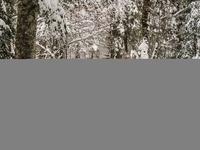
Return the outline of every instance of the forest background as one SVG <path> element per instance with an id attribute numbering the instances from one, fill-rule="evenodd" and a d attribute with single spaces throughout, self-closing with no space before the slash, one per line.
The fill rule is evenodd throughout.
<path id="1" fill-rule="evenodd" d="M 200 1 L 192 0 L 103 0 L 0 0 L 0 59 L 77 59 L 84 58 L 97 59 L 101 58 L 112 59 L 199 59 L 200 39 Z"/>

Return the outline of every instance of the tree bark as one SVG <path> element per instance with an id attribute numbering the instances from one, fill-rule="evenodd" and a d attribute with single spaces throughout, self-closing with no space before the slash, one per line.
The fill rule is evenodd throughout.
<path id="1" fill-rule="evenodd" d="M 2 12 L 2 5 L 1 7 L 2 0 L 0 0 L 0 16 Z"/>
<path id="2" fill-rule="evenodd" d="M 147 24 L 149 11 L 150 4 L 150 0 L 143 0 L 142 16 L 142 25 L 143 33 L 143 37 L 148 37 L 148 32 L 147 34 L 148 26 L 148 22 Z"/>
<path id="3" fill-rule="evenodd" d="M 16 41 L 15 58 L 18 59 L 35 59 L 35 55 L 36 51 L 35 49 L 36 45 L 36 33 L 37 21 L 38 13 L 39 9 L 38 0 L 20 0 L 18 6 L 18 15 L 17 28 Z"/>
<path id="4" fill-rule="evenodd" d="M 129 32 L 125 31 L 124 36 L 124 42 L 125 50 L 128 54 L 128 33 Z M 126 30 L 127 30 L 127 29 L 126 28 Z"/>

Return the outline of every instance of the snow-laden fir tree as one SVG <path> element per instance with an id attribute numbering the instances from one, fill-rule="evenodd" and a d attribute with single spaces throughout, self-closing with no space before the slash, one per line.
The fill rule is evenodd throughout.
<path id="1" fill-rule="evenodd" d="M 9 59 L 14 58 L 14 46 L 15 28 L 15 22 L 16 24 L 14 17 L 15 19 L 16 14 L 15 5 L 15 0 L 12 1 L 8 0 L 0 0 L 0 58 L 3 59 Z"/>
<path id="2" fill-rule="evenodd" d="M 118 0 L 114 0 L 109 3 L 111 12 L 109 16 L 113 22 L 110 26 L 110 31 L 108 36 L 107 37 L 108 41 L 107 42 L 111 55 L 112 60 L 113 58 L 122 59 L 122 56 L 124 52 L 130 55 L 131 49 L 136 49 L 139 45 L 142 33 L 141 29 L 141 25 L 139 19 L 140 17 L 141 19 L 141 14 L 138 9 L 137 2 L 139 1 L 131 0 L 126 0 L 122 1 Z"/>
<path id="3" fill-rule="evenodd" d="M 181 49 L 182 54 L 182 58 L 199 58 L 200 42 L 200 2 L 198 1 L 194 2 L 192 2 L 188 7 L 188 8 L 190 11 L 191 12 L 187 14 L 186 18 L 185 31 L 182 46 L 182 51 Z"/>
<path id="4" fill-rule="evenodd" d="M 22 0 L 18 1 L 12 0 L 0 0 L 0 58 L 26 58 L 55 59 L 78 58 L 83 54 L 85 58 L 89 58 L 94 45 L 108 48 L 110 53 L 110 58 L 141 58 L 162 59 L 193 58 L 199 58 L 199 11 L 200 9 L 199 2 L 195 0 L 133 0 L 100 0 L 96 1 L 86 0 Z M 149 54 L 143 54 L 144 43 L 142 39 L 146 37 L 148 41 L 146 47 L 149 49 L 144 51 Z M 15 15 L 16 4 L 18 4 L 18 19 Z M 16 20 L 18 20 L 17 32 L 17 36 L 15 36 Z M 30 13 L 26 13 L 30 10 Z"/>

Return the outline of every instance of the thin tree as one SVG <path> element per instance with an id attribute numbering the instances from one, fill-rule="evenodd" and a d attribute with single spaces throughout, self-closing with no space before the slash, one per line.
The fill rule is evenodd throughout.
<path id="1" fill-rule="evenodd" d="M 148 23 L 148 17 L 150 4 L 150 0 L 143 0 L 142 16 L 142 23 L 143 33 L 143 37 L 147 37 Z"/>

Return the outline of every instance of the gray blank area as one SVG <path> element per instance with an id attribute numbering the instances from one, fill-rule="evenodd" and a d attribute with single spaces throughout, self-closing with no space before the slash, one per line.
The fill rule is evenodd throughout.
<path id="1" fill-rule="evenodd" d="M 180 150 L 199 150 L 200 133 L 199 124 L 200 107 L 199 94 L 199 64 L 194 61 L 171 61 L 119 60 L 68 60 L 64 61 L 56 60 L 46 60 L 42 61 L 35 60 L 31 61 L 2 61 L 0 65 L 1 70 L 0 77 L 0 149 L 5 150 Z"/>

